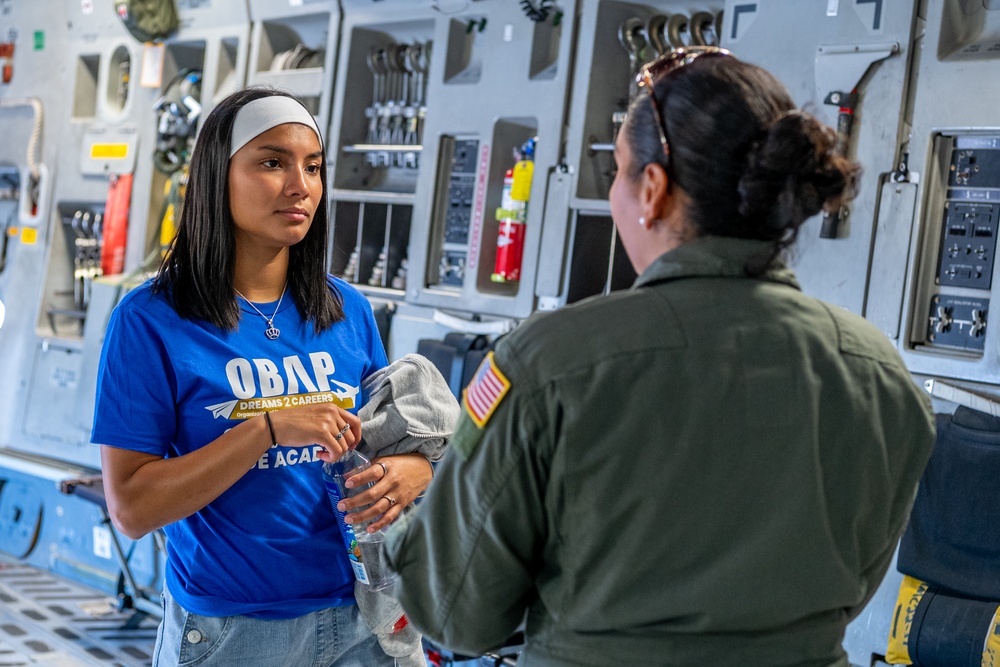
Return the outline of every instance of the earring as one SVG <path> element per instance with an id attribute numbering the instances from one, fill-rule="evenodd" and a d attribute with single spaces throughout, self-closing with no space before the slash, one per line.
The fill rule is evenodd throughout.
<path id="1" fill-rule="evenodd" d="M 645 217 L 640 217 L 638 221 L 640 226 L 643 227 L 645 227 L 646 220 Z"/>

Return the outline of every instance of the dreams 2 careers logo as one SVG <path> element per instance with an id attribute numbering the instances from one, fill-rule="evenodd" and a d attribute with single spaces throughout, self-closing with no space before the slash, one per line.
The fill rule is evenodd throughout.
<path id="1" fill-rule="evenodd" d="M 312 352 L 305 361 L 297 355 L 287 356 L 277 363 L 269 359 L 254 359 L 234 358 L 226 364 L 226 375 L 235 399 L 205 407 L 217 418 L 244 420 L 261 414 L 266 411 L 322 403 L 333 403 L 345 409 L 354 408 L 361 388 L 334 380 L 335 366 L 331 355 L 326 352 Z"/>

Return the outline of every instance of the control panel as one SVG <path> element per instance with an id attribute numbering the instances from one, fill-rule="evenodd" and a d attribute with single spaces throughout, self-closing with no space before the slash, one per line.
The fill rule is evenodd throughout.
<path id="1" fill-rule="evenodd" d="M 463 285 L 469 250 L 469 244 L 474 218 L 480 141 L 477 137 L 442 137 L 440 187 L 436 209 L 441 242 L 436 276 L 431 276 L 428 282 L 434 285 L 459 288 Z"/>
<path id="2" fill-rule="evenodd" d="M 949 169 L 938 280 L 940 284 L 990 290 L 1000 207 L 1000 137 L 984 137 L 960 136 L 955 138 Z"/>
<path id="3" fill-rule="evenodd" d="M 957 201 L 947 201 L 946 207 L 940 265 L 938 277 L 940 284 L 986 289 L 990 288 L 996 243 L 998 204 L 977 203 Z"/>
<path id="4" fill-rule="evenodd" d="M 976 135 L 958 135 L 950 138 L 950 145 L 941 146 L 940 156 L 942 173 L 940 181 L 943 198 L 938 200 L 942 209 L 940 243 L 938 249 L 934 287 L 926 296 L 928 300 L 925 342 L 928 346 L 971 352 L 981 356 L 984 350 L 989 298 L 991 294 L 1000 218 L 1000 136 Z"/>
<path id="5" fill-rule="evenodd" d="M 982 352 L 985 344 L 985 333 L 989 299 L 952 296 L 938 294 L 931 299 L 931 308 L 928 320 L 927 341 L 933 345 Z"/>
<path id="6" fill-rule="evenodd" d="M 458 139 L 454 143 L 449 180 L 447 186 L 447 211 L 445 219 L 444 240 L 446 244 L 459 244 L 464 247 L 468 243 L 470 226 L 472 219 L 479 141 L 474 139 Z"/>

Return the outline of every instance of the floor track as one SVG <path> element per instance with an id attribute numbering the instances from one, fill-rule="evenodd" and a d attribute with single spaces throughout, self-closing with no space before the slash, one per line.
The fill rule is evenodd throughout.
<path id="1" fill-rule="evenodd" d="M 116 600 L 101 593 L 36 568 L 0 559 L 0 667 L 34 667 L 40 665 L 55 667 L 146 667 L 150 666 L 158 619 L 143 618 L 133 627 L 137 619 L 116 609 Z"/>

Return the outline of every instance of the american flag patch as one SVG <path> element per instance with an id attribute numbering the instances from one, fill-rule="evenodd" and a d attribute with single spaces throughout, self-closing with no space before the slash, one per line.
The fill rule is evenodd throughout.
<path id="1" fill-rule="evenodd" d="M 491 350 L 483 361 L 469 385 L 463 392 L 463 403 L 466 411 L 478 427 L 482 428 L 489 419 L 509 389 L 511 384 L 497 367 L 494 358 L 494 354 Z"/>

